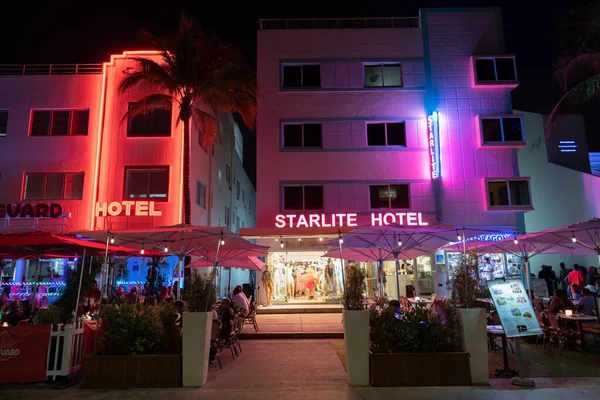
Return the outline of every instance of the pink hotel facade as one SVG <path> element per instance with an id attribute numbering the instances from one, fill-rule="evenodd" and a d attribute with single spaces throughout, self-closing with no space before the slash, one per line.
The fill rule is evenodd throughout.
<path id="1" fill-rule="evenodd" d="M 505 53 L 500 8 L 476 9 L 422 9 L 418 18 L 398 18 L 347 20 L 263 20 L 258 35 L 258 77 L 262 92 L 259 104 L 257 131 L 257 229 L 242 230 L 242 234 L 258 238 L 282 234 L 282 238 L 335 230 L 318 228 L 332 224 L 329 220 L 321 221 L 315 214 L 329 218 L 334 214 L 349 214 L 357 225 L 380 224 L 381 217 L 411 225 L 441 222 L 458 226 L 476 226 L 488 231 L 514 233 L 521 224 L 523 213 L 533 209 L 528 178 L 519 175 L 517 150 L 525 146 L 520 116 L 512 114 L 510 90 L 518 85 L 515 57 Z M 336 225 L 349 224 L 340 218 Z"/>

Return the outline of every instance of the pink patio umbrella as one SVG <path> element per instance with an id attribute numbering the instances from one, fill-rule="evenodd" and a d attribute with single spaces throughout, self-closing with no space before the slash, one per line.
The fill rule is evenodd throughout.
<path id="1" fill-rule="evenodd" d="M 262 271 L 265 265 L 265 263 L 260 260 L 255 256 L 244 255 L 238 256 L 233 255 L 240 252 L 234 251 L 229 255 L 223 258 L 219 257 L 220 259 L 218 262 L 219 265 L 229 268 L 227 292 L 229 292 L 231 287 L 231 269 L 234 268 L 244 269 L 254 271 Z M 207 268 L 215 266 L 214 255 L 209 254 L 207 257 L 203 257 L 185 266 L 185 268 Z M 245 254 L 251 254 L 249 251 Z"/>

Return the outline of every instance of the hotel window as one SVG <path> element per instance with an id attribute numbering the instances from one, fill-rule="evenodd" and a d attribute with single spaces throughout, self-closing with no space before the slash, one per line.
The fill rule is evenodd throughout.
<path id="1" fill-rule="evenodd" d="M 293 210 L 323 210 L 323 186 L 319 185 L 307 185 L 303 186 L 284 186 L 284 210 L 292 211 Z"/>
<path id="2" fill-rule="evenodd" d="M 488 205 L 489 209 L 513 207 L 517 208 L 522 207 L 528 208 L 532 206 L 529 188 L 529 180 L 516 179 L 514 180 L 487 180 Z"/>
<path id="3" fill-rule="evenodd" d="M 243 187 L 241 190 L 241 196 L 243 205 L 244 203 L 244 208 L 246 208 L 247 207 L 246 202 L 245 190 Z"/>
<path id="4" fill-rule="evenodd" d="M 239 232 L 240 224 L 240 218 L 238 215 L 236 218 L 236 232 Z"/>
<path id="5" fill-rule="evenodd" d="M 236 199 L 239 200 L 240 200 L 240 196 L 241 190 L 240 181 L 238 180 L 236 180 Z"/>
<path id="6" fill-rule="evenodd" d="M 283 148 L 300 148 L 305 147 L 322 148 L 322 125 L 319 123 L 312 123 L 308 124 L 283 124 Z"/>
<path id="7" fill-rule="evenodd" d="M 206 187 L 199 181 L 197 181 L 196 190 L 196 204 L 198 205 L 204 209 L 206 209 L 205 199 L 206 193 Z"/>
<path id="8" fill-rule="evenodd" d="M 398 185 L 370 185 L 370 205 L 371 209 L 406 209 L 410 208 L 409 184 L 400 184 Z"/>
<path id="9" fill-rule="evenodd" d="M 229 186 L 229 190 L 231 190 L 232 182 L 232 177 L 231 175 L 232 171 L 230 165 L 226 163 L 225 176 L 227 183 L 228 181 Z"/>
<path id="10" fill-rule="evenodd" d="M 483 83 L 492 83 L 496 82 L 500 83 L 505 82 L 513 82 L 517 81 L 517 77 L 515 57 L 513 55 L 508 57 L 475 57 L 474 62 L 476 84 Z"/>
<path id="11" fill-rule="evenodd" d="M 81 200 L 83 196 L 84 172 L 59 173 L 25 173 L 24 181 L 23 196 L 23 200 Z"/>
<path id="12" fill-rule="evenodd" d="M 131 116 L 128 119 L 128 124 L 127 137 L 167 137 L 171 136 L 172 107 L 155 107 L 147 113 L 143 115 Z M 131 109 L 135 103 L 129 103 L 129 108 Z"/>
<path id="13" fill-rule="evenodd" d="M 316 64 L 310 64 L 306 65 L 283 65 L 283 88 L 321 88 L 320 69 L 320 65 Z"/>
<path id="14" fill-rule="evenodd" d="M 87 135 L 89 122 L 89 110 L 32 110 L 30 132 L 30 136 L 57 136 L 80 135 Z"/>
<path id="15" fill-rule="evenodd" d="M 367 140 L 368 146 L 406 146 L 406 128 L 404 122 L 388 122 L 386 123 L 367 123 Z"/>
<path id="16" fill-rule="evenodd" d="M 3 137 L 7 135 L 7 129 L 8 115 L 9 111 L 7 110 L 0 110 L 0 137 Z"/>
<path id="17" fill-rule="evenodd" d="M 364 65 L 364 87 L 403 87 L 402 78 L 402 72 L 400 64 L 378 64 L 374 65 Z"/>
<path id="18" fill-rule="evenodd" d="M 230 225 L 230 211 L 229 207 L 225 206 L 224 215 L 224 220 L 225 226 L 229 227 Z"/>
<path id="19" fill-rule="evenodd" d="M 157 201 L 167 201 L 168 197 L 169 169 L 166 165 L 165 167 L 147 168 L 125 167 L 125 199 L 151 199 Z"/>
<path id="20" fill-rule="evenodd" d="M 523 136 L 522 119 L 519 117 L 481 117 L 481 123 L 483 144 L 509 142 L 523 142 Z"/>

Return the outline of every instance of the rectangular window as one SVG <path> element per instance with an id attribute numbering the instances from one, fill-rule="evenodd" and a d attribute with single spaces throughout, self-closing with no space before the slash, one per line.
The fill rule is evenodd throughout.
<path id="1" fill-rule="evenodd" d="M 320 65 L 316 64 L 310 64 L 306 65 L 283 65 L 283 88 L 321 88 L 320 69 Z"/>
<path id="2" fill-rule="evenodd" d="M 528 208 L 532 206 L 529 188 L 529 180 L 487 180 L 488 206 L 491 209 L 513 207 L 523 207 Z"/>
<path id="3" fill-rule="evenodd" d="M 236 218 L 236 231 L 239 231 L 240 225 L 240 218 L 238 215 Z"/>
<path id="4" fill-rule="evenodd" d="M 370 203 L 371 209 L 409 209 L 410 205 L 409 184 L 394 184 L 392 185 L 370 185 Z"/>
<path id="5" fill-rule="evenodd" d="M 232 180 L 231 172 L 232 174 L 231 168 L 229 164 L 226 164 L 225 177 L 229 185 L 229 189 L 231 190 L 232 181 L 231 178 Z"/>
<path id="6" fill-rule="evenodd" d="M 305 147 L 322 148 L 322 125 L 319 123 L 309 123 L 305 124 L 283 124 L 283 148 L 300 148 Z"/>
<path id="7" fill-rule="evenodd" d="M 229 207 L 225 206 L 224 215 L 224 220 L 225 226 L 229 227 L 230 225 L 230 211 Z"/>
<path id="8" fill-rule="evenodd" d="M 367 123 L 367 140 L 368 146 L 406 146 L 406 133 L 405 122 L 388 122 L 384 123 Z"/>
<path id="9" fill-rule="evenodd" d="M 241 193 L 242 203 L 244 204 L 244 208 L 246 208 L 246 203 L 245 188 L 242 188 Z"/>
<path id="10" fill-rule="evenodd" d="M 155 107 L 147 113 L 142 115 L 133 116 L 128 118 L 128 122 L 127 137 L 167 137 L 171 136 L 172 107 Z M 135 103 L 129 103 L 129 108 L 132 108 Z"/>
<path id="11" fill-rule="evenodd" d="M 508 142 L 524 142 L 523 134 L 522 119 L 519 117 L 481 117 L 482 142 L 485 144 Z"/>
<path id="12" fill-rule="evenodd" d="M 240 200 L 241 189 L 240 182 L 238 179 L 236 182 L 236 199 L 239 200 Z"/>
<path id="13" fill-rule="evenodd" d="M 474 59 L 474 63 L 476 83 L 511 82 L 517 81 L 516 64 L 514 56 L 509 56 L 507 57 L 477 57 Z"/>
<path id="14" fill-rule="evenodd" d="M 89 122 L 89 109 L 84 110 L 32 110 L 30 129 L 30 136 L 50 136 L 87 135 Z"/>
<path id="15" fill-rule="evenodd" d="M 7 110 L 0 110 L 0 137 L 6 136 L 7 134 L 8 119 L 8 115 L 9 111 Z"/>
<path id="16" fill-rule="evenodd" d="M 200 206 L 201 208 L 206 209 L 205 199 L 206 193 L 206 187 L 199 181 L 197 181 L 196 190 L 196 204 Z"/>
<path id="17" fill-rule="evenodd" d="M 84 172 L 72 172 L 66 173 L 62 172 L 44 173 L 36 173 L 25 173 L 24 181 L 23 196 L 23 200 L 81 200 L 83 196 L 83 192 Z"/>
<path id="18" fill-rule="evenodd" d="M 401 64 L 377 64 L 373 65 L 364 65 L 364 87 L 403 87 L 402 78 Z"/>
<path id="19" fill-rule="evenodd" d="M 169 173 L 169 167 L 165 166 L 163 167 L 144 168 L 130 167 L 125 167 L 125 199 L 151 199 L 155 201 L 167 201 L 168 197 Z"/>
<path id="20" fill-rule="evenodd" d="M 284 210 L 323 210 L 323 186 L 319 185 L 307 185 L 303 186 L 284 186 Z"/>

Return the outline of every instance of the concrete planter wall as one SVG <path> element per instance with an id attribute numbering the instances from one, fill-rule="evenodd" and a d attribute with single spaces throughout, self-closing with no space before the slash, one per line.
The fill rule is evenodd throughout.
<path id="1" fill-rule="evenodd" d="M 402 386 L 406 387 L 417 386 L 466 386 L 471 385 L 471 374 L 469 360 L 469 353 L 422 353 L 370 354 L 370 381 L 372 386 L 379 387 L 393 387 Z"/>
<path id="2" fill-rule="evenodd" d="M 462 337 L 466 352 L 470 354 L 470 360 L 471 378 L 474 385 L 489 385 L 489 375 L 488 356 L 486 322 L 486 310 L 481 308 L 473 309 L 458 309 L 461 320 L 462 329 Z"/>
<path id="3" fill-rule="evenodd" d="M 202 312 L 183 312 L 183 319 L 183 384 L 184 387 L 201 387 L 205 385 L 207 381 L 212 324 L 213 317 L 212 313 Z"/>
<path id="4" fill-rule="evenodd" d="M 349 385 L 356 386 L 364 386 L 369 385 L 369 312 L 366 310 L 344 310 L 343 313 L 346 360 L 348 380 Z"/>

